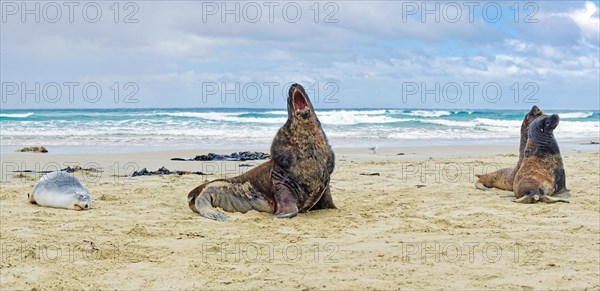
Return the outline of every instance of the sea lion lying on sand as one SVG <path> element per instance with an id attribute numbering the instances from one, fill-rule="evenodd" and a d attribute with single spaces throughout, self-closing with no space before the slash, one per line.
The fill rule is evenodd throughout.
<path id="1" fill-rule="evenodd" d="M 334 168 L 334 154 L 322 129 L 313 107 L 303 87 L 298 84 L 293 84 L 289 90 L 287 102 L 288 112 L 288 120 L 279 130 L 274 139 L 271 148 L 271 160 L 264 163 L 239 176 L 227 179 L 219 179 L 201 185 L 192 190 L 188 195 L 188 202 L 191 209 L 204 217 L 224 222 L 227 218 L 219 212 L 215 211 L 214 207 L 219 207 L 228 212 L 240 212 L 245 213 L 251 210 L 274 213 L 276 218 L 290 218 L 295 216 L 300 212 L 317 209 L 335 208 L 329 188 L 330 176 Z"/>
<path id="2" fill-rule="evenodd" d="M 48 173 L 42 177 L 35 186 L 32 194 L 28 195 L 28 202 L 42 206 L 80 210 L 86 210 L 92 207 L 92 199 L 87 188 L 80 183 L 72 174 L 62 171 Z"/>

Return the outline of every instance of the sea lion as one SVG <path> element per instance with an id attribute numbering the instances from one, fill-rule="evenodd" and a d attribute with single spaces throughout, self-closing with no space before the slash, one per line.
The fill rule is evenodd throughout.
<path id="1" fill-rule="evenodd" d="M 567 200 L 551 197 L 560 194 L 567 194 L 569 190 L 566 187 L 566 178 L 560 151 L 553 132 L 559 123 L 559 116 L 555 114 L 540 117 L 533 122 L 528 131 L 528 138 L 522 163 L 515 176 L 513 185 L 514 193 L 516 198 L 515 202 L 522 203 L 534 203 L 540 201 L 548 203 L 561 202 L 568 202 Z"/>
<path id="2" fill-rule="evenodd" d="M 298 84 L 293 84 L 289 89 L 287 101 L 288 120 L 278 131 L 272 143 L 270 153 L 272 159 L 239 176 L 227 179 L 219 179 L 201 185 L 192 190 L 188 195 L 188 203 L 190 208 L 204 217 L 224 222 L 227 218 L 219 212 L 215 211 L 214 207 L 219 207 L 228 212 L 240 212 L 245 213 L 251 210 L 272 213 L 278 218 L 293 218 L 300 212 L 318 209 L 335 208 L 330 191 L 330 176 L 334 168 L 334 154 L 314 110 L 313 106 L 303 87 Z"/>
<path id="3" fill-rule="evenodd" d="M 496 188 L 509 191 L 513 191 L 513 184 L 514 178 L 523 160 L 523 154 L 527 141 L 528 130 L 532 122 L 539 117 L 545 115 L 538 107 L 534 105 L 531 109 L 525 116 L 522 122 L 520 133 L 521 133 L 520 139 L 519 156 L 517 164 L 511 168 L 504 168 L 484 175 L 474 174 L 478 179 L 475 184 L 476 188 L 486 191 L 492 188 Z"/>
<path id="4" fill-rule="evenodd" d="M 91 208 L 92 204 L 92 199 L 87 188 L 80 183 L 79 180 L 70 174 L 64 171 L 58 171 L 49 173 L 43 176 L 35 186 L 31 195 L 28 195 L 29 202 L 35 204 L 42 206 L 80 210 L 85 210 Z"/>
<path id="5" fill-rule="evenodd" d="M 20 149 L 16 150 L 16 152 L 32 152 L 43 153 L 47 153 L 48 151 L 45 147 L 41 146 L 43 147 L 27 147 Z"/>

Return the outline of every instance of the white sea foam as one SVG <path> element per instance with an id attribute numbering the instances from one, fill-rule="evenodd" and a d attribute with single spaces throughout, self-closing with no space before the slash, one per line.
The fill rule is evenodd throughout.
<path id="1" fill-rule="evenodd" d="M 476 124 L 472 121 L 458 121 L 442 119 L 422 119 L 417 121 L 424 123 L 434 124 L 441 125 L 449 127 L 474 127 Z"/>
<path id="2" fill-rule="evenodd" d="M 288 113 L 283 111 L 271 111 L 269 112 L 243 112 L 237 113 L 221 112 L 169 112 L 157 113 L 158 115 L 176 117 L 186 117 L 225 122 L 250 123 L 283 124 L 287 120 L 287 116 L 280 116 Z M 380 124 L 400 122 L 410 121 L 415 119 L 400 119 L 387 116 L 385 110 L 337 110 L 333 111 L 322 111 L 316 113 L 319 119 L 323 124 L 338 125 L 373 124 Z M 245 114 L 264 115 L 264 117 L 252 117 L 240 116 Z M 280 115 L 270 117 L 268 115 Z"/>
<path id="3" fill-rule="evenodd" d="M 416 119 L 404 119 L 394 118 L 387 116 L 381 115 L 377 116 L 362 114 L 337 114 L 335 115 L 327 115 L 319 116 L 319 120 L 325 125 L 347 125 L 370 124 L 379 124 L 394 123 L 410 121 Z"/>
<path id="4" fill-rule="evenodd" d="M 262 113 L 266 114 L 279 115 L 286 115 L 288 114 L 287 111 L 267 111 Z"/>
<path id="5" fill-rule="evenodd" d="M 520 120 L 509 120 L 497 119 L 499 120 L 484 118 L 477 118 L 473 121 L 476 125 L 491 126 L 507 128 L 520 128 L 522 121 Z"/>
<path id="6" fill-rule="evenodd" d="M 436 117 L 447 116 L 452 114 L 450 111 L 438 110 L 431 111 L 427 110 L 415 110 L 407 113 L 403 113 L 403 114 L 411 116 L 424 117 Z"/>
<path id="7" fill-rule="evenodd" d="M 244 123 L 260 123 L 281 124 L 285 123 L 288 117 L 273 117 L 269 118 L 245 117 L 241 117 L 240 115 L 251 113 L 249 112 L 231 113 L 227 112 L 172 112 L 170 113 L 158 113 L 156 114 L 164 116 L 197 118 L 199 119 L 215 121 L 231 122 Z"/>
<path id="8" fill-rule="evenodd" d="M 600 135 L 600 122 L 588 121 L 561 121 L 558 126 L 555 130 L 555 135 L 559 136 L 562 134 L 572 136 L 581 135 L 586 137 L 589 136 L 596 136 Z"/>
<path id="9" fill-rule="evenodd" d="M 33 112 L 29 112 L 27 113 L 20 113 L 6 114 L 2 113 L 1 112 L 0 117 L 11 118 L 26 118 L 31 116 L 35 114 Z"/>
<path id="10" fill-rule="evenodd" d="M 561 119 L 572 119 L 583 118 L 587 118 L 593 115 L 593 112 L 570 112 L 566 113 L 557 113 Z"/>

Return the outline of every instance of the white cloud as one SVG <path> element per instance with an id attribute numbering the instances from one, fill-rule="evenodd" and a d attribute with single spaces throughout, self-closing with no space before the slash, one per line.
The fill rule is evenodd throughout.
<path id="1" fill-rule="evenodd" d="M 600 19 L 598 6 L 593 2 L 587 1 L 582 6 L 584 7 L 575 8 L 566 12 L 554 12 L 545 14 L 541 13 L 542 18 L 550 19 L 550 21 L 563 18 L 568 19 L 574 23 L 579 30 L 578 32 L 580 41 L 588 46 L 597 47 L 599 46 L 600 38 Z"/>
<path id="2" fill-rule="evenodd" d="M 593 43 L 597 43 L 600 39 L 600 25 L 599 8 L 595 3 L 587 1 L 584 9 L 578 9 L 568 14 L 568 15 L 581 29 L 583 37 Z"/>
<path id="3" fill-rule="evenodd" d="M 504 42 L 506 46 L 519 52 L 522 52 L 530 50 L 533 46 L 532 44 L 527 42 L 527 41 L 515 39 L 510 38 L 512 39 L 508 39 Z"/>

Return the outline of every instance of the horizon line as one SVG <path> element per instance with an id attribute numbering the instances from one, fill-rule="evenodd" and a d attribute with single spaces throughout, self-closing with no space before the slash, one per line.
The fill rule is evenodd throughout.
<path id="1" fill-rule="evenodd" d="M 20 110 L 24 111 L 29 110 L 144 110 L 157 109 L 161 110 L 178 109 L 232 109 L 255 110 L 287 110 L 287 108 L 273 107 L 254 107 L 256 108 L 248 107 L 137 107 L 133 108 L 121 107 L 100 107 L 96 108 L 88 107 L 82 108 L 0 108 L 0 112 L 7 110 Z M 316 111 L 321 110 L 347 110 L 352 109 L 357 110 L 362 110 L 366 109 L 373 110 L 452 110 L 487 111 L 498 111 L 521 110 L 529 110 L 530 107 L 507 109 L 477 108 L 430 108 L 408 107 L 401 108 L 399 107 L 339 107 L 337 108 L 327 108 L 315 109 Z M 543 110 L 551 110 L 556 111 L 560 110 L 567 111 L 574 111 L 578 110 L 583 111 L 591 111 L 596 113 L 600 113 L 600 109 L 584 109 L 576 108 L 578 109 L 567 108 L 546 108 Z M 539 106 L 540 105 L 534 104 L 533 105 Z"/>

